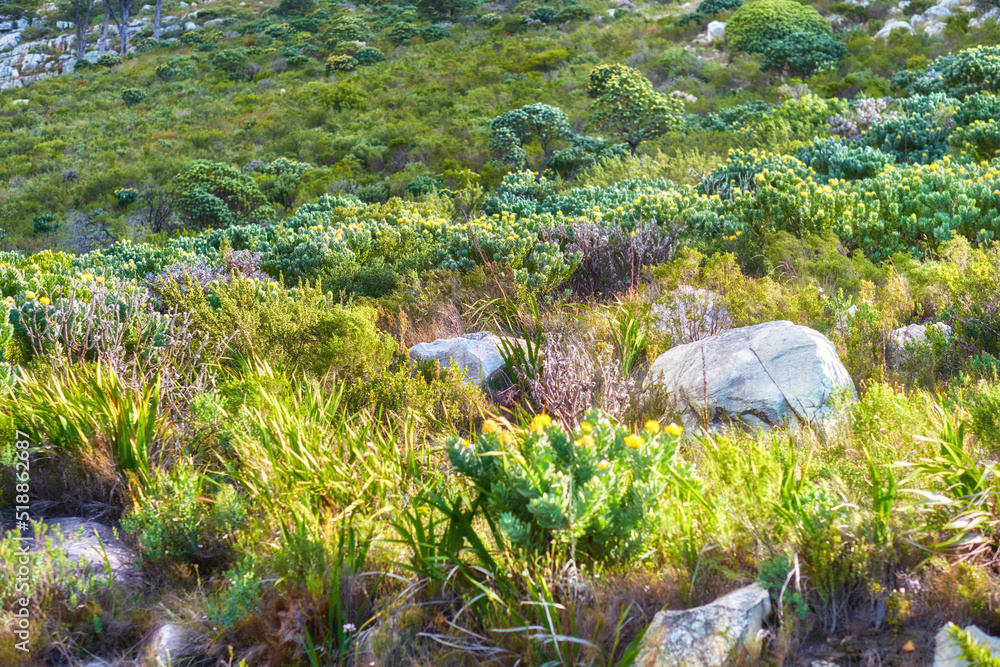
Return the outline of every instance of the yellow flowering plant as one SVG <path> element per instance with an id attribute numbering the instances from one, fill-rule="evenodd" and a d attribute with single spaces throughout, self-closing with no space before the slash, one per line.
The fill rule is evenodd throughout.
<path id="1" fill-rule="evenodd" d="M 502 420 L 486 420 L 477 439 L 470 442 L 454 436 L 446 444 L 454 470 L 471 480 L 486 499 L 487 518 L 515 548 L 541 552 L 553 545 L 571 557 L 586 561 L 619 561 L 633 555 L 642 547 L 647 515 L 668 486 L 688 487 L 697 484 L 691 469 L 678 461 L 680 428 L 673 424 L 663 428 L 653 420 L 636 430 L 614 422 L 598 409 L 587 412 L 578 428 L 567 429 L 544 414 L 535 415 L 524 429 L 517 429 Z"/>

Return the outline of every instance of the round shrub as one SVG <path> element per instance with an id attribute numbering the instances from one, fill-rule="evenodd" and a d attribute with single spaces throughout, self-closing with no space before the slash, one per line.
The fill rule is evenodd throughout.
<path id="1" fill-rule="evenodd" d="M 554 18 L 552 22 L 560 23 L 575 20 L 587 20 L 590 16 L 590 11 L 586 9 L 583 5 L 577 4 L 571 4 L 561 8 Z"/>
<path id="2" fill-rule="evenodd" d="M 354 17 L 349 17 L 336 21 L 327 32 L 328 38 L 328 45 L 330 42 L 359 41 L 367 41 L 371 36 L 371 28 L 363 21 Z"/>
<path id="3" fill-rule="evenodd" d="M 936 119 L 915 115 L 893 118 L 882 122 L 871 127 L 864 137 L 868 144 L 879 149 L 883 152 L 894 156 L 898 163 L 929 164 L 944 157 L 948 150 L 948 140 L 950 132 Z"/>
<path id="4" fill-rule="evenodd" d="M 983 92 L 1000 93 L 1000 46 L 978 46 L 961 51 L 957 54 L 936 59 L 934 65 L 941 75 L 941 83 L 947 92 L 957 97 L 963 98 L 968 95 Z"/>
<path id="5" fill-rule="evenodd" d="M 977 120 L 966 126 L 956 128 L 950 138 L 951 145 L 957 150 L 965 152 L 977 161 L 988 161 L 1000 156 L 1000 125 L 993 118 L 987 121 Z"/>
<path id="6" fill-rule="evenodd" d="M 499 14 L 494 12 L 490 12 L 479 17 L 477 21 L 480 25 L 491 27 L 497 25 L 501 22 L 501 18 Z"/>
<path id="7" fill-rule="evenodd" d="M 36 234 L 45 234 L 53 232 L 57 230 L 59 226 L 59 223 L 55 215 L 50 213 L 36 215 L 33 219 L 33 232 Z"/>
<path id="8" fill-rule="evenodd" d="M 977 121 L 1000 121 L 1000 96 L 995 95 L 977 94 L 966 98 L 953 116 L 953 120 L 957 126 L 965 126 Z"/>
<path id="9" fill-rule="evenodd" d="M 727 11 L 738 9 L 744 5 L 743 0 L 703 0 L 697 7 L 696 12 L 703 16 L 710 16 Z"/>
<path id="10" fill-rule="evenodd" d="M 133 203 L 138 199 L 139 193 L 135 188 L 121 188 L 114 191 L 114 195 L 117 203 L 120 208 L 124 208 Z"/>
<path id="11" fill-rule="evenodd" d="M 74 70 L 85 69 L 92 66 L 91 62 L 85 58 L 80 58 L 75 61 L 74 66 Z"/>
<path id="12" fill-rule="evenodd" d="M 611 65 L 601 65 L 595 68 L 590 72 L 587 93 L 590 98 L 598 98 L 603 94 L 608 83 L 612 78 L 621 74 L 634 71 L 625 65 L 617 64 Z"/>
<path id="13" fill-rule="evenodd" d="M 417 36 L 419 32 L 411 23 L 401 22 L 393 25 L 389 32 L 389 40 L 394 44 L 402 44 Z"/>
<path id="14" fill-rule="evenodd" d="M 545 6 L 541 7 L 538 7 L 529 14 L 528 18 L 543 23 L 549 23 L 553 21 L 558 13 L 557 9 L 550 7 Z"/>
<path id="15" fill-rule="evenodd" d="M 426 42 L 436 42 L 450 37 L 450 33 L 449 29 L 441 25 L 435 24 L 426 27 L 420 31 L 420 35 Z"/>
<path id="16" fill-rule="evenodd" d="M 335 55 L 328 58 L 326 62 L 326 70 L 327 74 L 333 71 L 342 71 L 349 72 L 354 70 L 358 66 L 358 62 L 354 57 L 347 55 Z"/>
<path id="17" fill-rule="evenodd" d="M 733 14 L 726 26 L 726 39 L 731 50 L 752 53 L 765 53 L 770 45 L 795 33 L 808 32 L 832 35 L 832 30 L 823 17 L 813 8 L 791 0 L 757 0 L 738 9 Z"/>
<path id="18" fill-rule="evenodd" d="M 121 98 L 125 105 L 130 108 L 136 106 L 144 101 L 147 95 L 141 90 L 134 88 L 129 88 L 121 91 Z"/>
<path id="19" fill-rule="evenodd" d="M 110 53 L 106 53 L 97 60 L 95 64 L 99 66 L 107 67 L 109 68 L 115 66 L 120 65 L 122 61 L 120 56 L 118 54 Z"/>
<path id="20" fill-rule="evenodd" d="M 768 46 L 764 54 L 763 65 L 764 69 L 783 70 L 788 69 L 793 75 L 809 76 L 818 69 L 838 66 L 846 51 L 845 45 L 826 33 L 796 32 Z"/>
<path id="21" fill-rule="evenodd" d="M 251 177 L 228 165 L 210 161 L 198 160 L 173 179 L 179 194 L 177 202 L 178 209 L 190 222 L 192 227 L 201 228 L 228 227 L 237 224 L 260 224 L 270 222 L 274 213 L 267 203 L 266 198 Z"/>
<path id="22" fill-rule="evenodd" d="M 826 181 L 830 179 L 847 180 L 856 180 L 864 178 L 873 178 L 879 175 L 886 166 L 895 162 L 895 157 L 872 147 L 835 139 L 818 140 L 796 151 L 796 158 L 814 171 L 818 180 Z"/>
<path id="23" fill-rule="evenodd" d="M 365 66 L 374 64 L 385 61 L 386 57 L 379 49 L 371 47 L 363 47 L 353 55 L 359 66 Z"/>
<path id="24" fill-rule="evenodd" d="M 180 70 L 167 64 L 160 64 L 156 70 L 156 76 L 163 81 L 169 81 L 177 77 L 180 73 Z"/>

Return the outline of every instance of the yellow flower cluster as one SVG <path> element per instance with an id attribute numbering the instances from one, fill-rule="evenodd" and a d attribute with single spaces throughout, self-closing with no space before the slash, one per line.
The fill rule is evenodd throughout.
<path id="1" fill-rule="evenodd" d="M 530 429 L 536 433 L 540 434 L 543 433 L 545 428 L 551 424 L 551 418 L 547 415 L 543 413 L 535 416 L 530 423 Z"/>

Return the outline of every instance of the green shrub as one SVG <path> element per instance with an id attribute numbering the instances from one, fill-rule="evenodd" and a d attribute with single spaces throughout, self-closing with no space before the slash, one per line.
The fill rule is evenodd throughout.
<path id="1" fill-rule="evenodd" d="M 499 24 L 501 20 L 500 15 L 494 12 L 489 12 L 481 16 L 476 20 L 479 24 L 487 27 L 491 27 Z"/>
<path id="2" fill-rule="evenodd" d="M 354 57 L 358 64 L 362 66 L 372 65 L 386 60 L 385 56 L 379 49 L 371 47 L 363 47 L 354 53 Z"/>
<path id="3" fill-rule="evenodd" d="M 180 73 L 179 69 L 168 64 L 164 63 L 159 65 L 156 69 L 156 76 L 163 81 L 170 81 L 176 78 Z"/>
<path id="4" fill-rule="evenodd" d="M 95 64 L 101 66 L 110 68 L 121 64 L 121 58 L 118 54 L 110 53 L 106 53 L 97 60 Z"/>
<path id="5" fill-rule="evenodd" d="M 977 120 L 968 125 L 955 128 L 950 137 L 950 143 L 956 151 L 967 152 L 975 161 L 988 161 L 992 160 L 1000 155 L 1000 124 L 992 119 L 987 121 Z"/>
<path id="6" fill-rule="evenodd" d="M 975 121 L 988 121 L 992 120 L 1000 122 L 1000 95 L 984 94 L 976 94 L 966 97 L 952 115 L 952 119 L 956 126 L 962 127 L 970 124 Z"/>
<path id="7" fill-rule="evenodd" d="M 796 32 L 769 44 L 764 52 L 763 67 L 767 69 L 783 70 L 787 68 L 794 75 L 809 76 L 819 69 L 830 67 L 837 67 L 847 51 L 845 45 L 828 34 L 813 32 Z"/>
<path id="8" fill-rule="evenodd" d="M 562 23 L 567 21 L 586 20 L 590 18 L 590 11 L 581 4 L 573 3 L 565 6 L 561 8 L 551 21 L 554 23 Z"/>
<path id="9" fill-rule="evenodd" d="M 144 101 L 147 95 L 141 90 L 133 88 L 129 88 L 122 91 L 120 96 L 125 105 L 130 108 L 136 106 Z"/>
<path id="10" fill-rule="evenodd" d="M 895 160 L 894 156 L 868 146 L 835 139 L 818 140 L 796 151 L 796 158 L 814 171 L 819 179 L 826 181 L 831 179 L 844 180 L 853 180 L 875 177 L 883 171 L 887 165 L 894 164 Z"/>
<path id="11" fill-rule="evenodd" d="M 183 172 L 173 179 L 178 191 L 177 207 L 193 226 L 200 229 L 232 226 L 236 224 L 250 224 L 271 221 L 274 212 L 268 207 L 266 198 L 251 178 L 233 167 L 215 162 L 200 160 L 194 162 Z"/>
<path id="12" fill-rule="evenodd" d="M 886 120 L 871 127 L 864 136 L 864 140 L 871 146 L 877 148 L 886 154 L 894 156 L 897 161 L 902 163 L 929 164 L 942 158 L 948 151 L 950 131 L 939 121 L 925 116 L 909 115 Z"/>
<path id="13" fill-rule="evenodd" d="M 532 20 L 546 24 L 553 21 L 558 14 L 558 10 L 552 7 L 544 6 L 535 9 L 526 17 Z"/>
<path id="14" fill-rule="evenodd" d="M 211 60 L 212 65 L 216 68 L 232 74 L 238 74 L 238 70 L 248 61 L 249 55 L 245 48 L 237 48 L 223 49 L 214 54 Z"/>
<path id="15" fill-rule="evenodd" d="M 792 0 L 756 0 L 737 9 L 726 24 L 727 42 L 731 50 L 752 53 L 766 53 L 769 46 L 793 34 L 803 32 L 831 35 L 832 31 L 825 19 L 811 6 L 801 4 Z"/>
<path id="16" fill-rule="evenodd" d="M 604 562 L 622 561 L 642 549 L 644 522 L 666 488 L 679 486 L 697 494 L 700 486 L 691 469 L 677 460 L 680 429 L 673 424 L 662 434 L 658 423 L 650 422 L 637 434 L 596 411 L 589 411 L 577 429 L 570 430 L 553 423 L 547 415 L 536 415 L 525 432 L 517 432 L 488 419 L 475 443 L 454 436 L 445 443 L 452 466 L 473 481 L 490 502 L 490 512 L 505 537 L 515 546 L 530 551 L 544 551 L 553 546 L 575 558 Z"/>
<path id="17" fill-rule="evenodd" d="M 74 64 L 74 71 L 79 70 L 85 69 L 94 65 L 90 61 L 85 58 L 78 58 Z"/>
<path id="18" fill-rule="evenodd" d="M 48 234 L 56 231 L 60 226 L 57 218 L 54 214 L 48 213 L 45 213 L 34 216 L 32 223 L 32 229 L 34 234 Z"/>
<path id="19" fill-rule="evenodd" d="M 393 25 L 389 32 L 388 37 L 391 42 L 398 45 L 403 44 L 420 34 L 416 27 L 409 23 L 403 22 L 398 22 Z"/>
<path id="20" fill-rule="evenodd" d="M 446 26 L 435 24 L 426 27 L 420 30 L 420 35 L 426 42 L 436 42 L 450 37 L 450 31 Z"/>
<path id="21" fill-rule="evenodd" d="M 119 207 L 124 208 L 135 202 L 139 196 L 138 190 L 131 188 L 121 188 L 114 191 L 114 196 Z"/>
<path id="22" fill-rule="evenodd" d="M 358 61 L 354 57 L 347 55 L 335 55 L 329 57 L 326 62 L 326 70 L 328 74 L 333 71 L 340 71 L 349 72 L 355 70 L 358 65 Z"/>
<path id="23" fill-rule="evenodd" d="M 136 508 L 122 519 L 122 527 L 137 538 L 141 557 L 149 563 L 161 566 L 197 565 L 209 573 L 224 564 L 230 551 L 233 535 L 243 521 L 245 513 L 243 500 L 232 486 L 224 485 L 216 491 L 205 474 L 195 469 L 192 460 L 178 462 L 168 473 L 158 474 L 145 499 L 137 504 Z"/>

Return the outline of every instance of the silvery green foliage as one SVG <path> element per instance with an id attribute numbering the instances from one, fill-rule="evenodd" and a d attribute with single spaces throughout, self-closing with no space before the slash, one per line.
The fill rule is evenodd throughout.
<path id="1" fill-rule="evenodd" d="M 527 155 L 525 147 L 535 142 L 539 145 L 544 156 L 538 166 L 538 171 L 543 170 L 555 150 L 557 143 L 568 140 L 573 136 L 568 117 L 561 109 L 544 104 L 538 103 L 503 113 L 491 122 L 490 152 L 496 163 L 520 169 L 527 165 Z"/>

